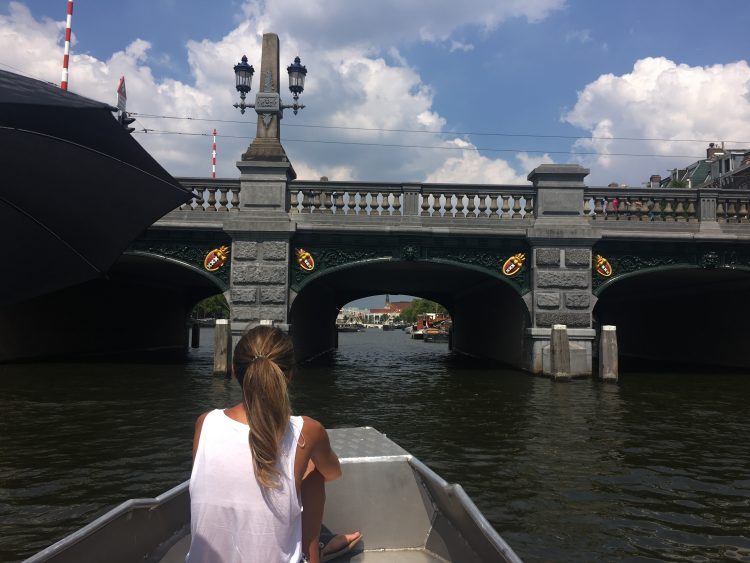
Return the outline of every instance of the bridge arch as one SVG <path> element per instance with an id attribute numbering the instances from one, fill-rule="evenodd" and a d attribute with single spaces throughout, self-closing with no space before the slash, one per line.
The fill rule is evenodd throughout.
<path id="1" fill-rule="evenodd" d="M 511 364 L 522 365 L 524 329 L 530 325 L 530 312 L 522 290 L 505 280 L 501 274 L 494 274 L 474 265 L 468 265 L 449 260 L 412 260 L 379 258 L 350 262 L 332 267 L 306 278 L 292 289 L 290 301 L 290 318 L 295 345 L 299 360 L 306 360 L 333 349 L 336 345 L 335 319 L 341 307 L 359 298 L 385 293 L 411 295 L 432 300 L 446 307 L 453 319 L 453 346 L 455 350 L 476 356 L 494 358 Z"/>
<path id="2" fill-rule="evenodd" d="M 419 263 L 438 264 L 475 271 L 497 280 L 507 285 L 520 296 L 527 294 L 530 289 L 512 281 L 513 278 L 501 275 L 500 270 L 494 271 L 485 267 L 470 263 L 466 263 L 456 260 L 436 258 L 419 260 Z M 365 265 L 383 262 L 397 262 L 401 261 L 411 263 L 411 260 L 400 260 L 388 257 L 378 257 L 349 262 L 338 265 L 331 266 L 324 270 L 315 272 L 305 277 L 301 281 L 296 284 L 297 293 L 309 283 L 314 281 L 319 277 L 332 274 L 352 268 L 360 268 Z"/>
<path id="3" fill-rule="evenodd" d="M 750 326 L 746 320 L 750 314 L 750 268 L 746 265 L 719 265 L 697 261 L 693 263 L 659 265 L 625 273 L 595 289 L 597 300 L 593 310 L 594 322 L 599 325 L 609 324 L 617 326 L 619 350 L 622 357 L 676 365 L 750 367 L 750 358 L 745 352 L 746 343 L 750 337 Z"/>
<path id="4" fill-rule="evenodd" d="M 41 357 L 118 354 L 149 351 L 182 352 L 187 348 L 188 340 L 187 320 L 194 305 L 206 297 L 227 291 L 224 282 L 191 264 L 169 257 L 141 251 L 132 251 L 124 253 L 108 272 L 106 277 L 94 280 L 0 310 L 0 339 L 3 343 L 0 353 L 0 360 Z"/>

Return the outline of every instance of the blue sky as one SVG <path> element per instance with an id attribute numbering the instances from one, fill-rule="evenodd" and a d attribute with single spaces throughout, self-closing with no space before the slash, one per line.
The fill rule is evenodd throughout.
<path id="1" fill-rule="evenodd" d="M 704 153 L 708 141 L 726 141 L 731 147 L 750 147 L 750 69 L 747 62 L 750 2 L 707 3 L 689 0 L 464 0 L 459 3 L 452 0 L 299 0 L 200 2 L 188 0 L 75 0 L 70 90 L 114 104 L 118 76 L 126 75 L 129 110 L 140 113 L 205 119 L 200 121 L 139 117 L 136 126 L 171 133 L 135 133 L 136 137 L 174 176 L 210 176 L 211 137 L 202 136 L 218 128 L 218 176 L 237 177 L 236 160 L 254 135 L 253 116 L 235 111 L 232 67 L 244 53 L 256 67 L 260 66 L 260 34 L 270 31 L 280 34 L 283 66 L 299 53 L 309 72 L 300 115 L 285 115 L 281 138 L 300 179 L 316 179 L 323 174 L 334 180 L 433 181 L 523 184 L 529 171 L 541 162 L 579 162 L 590 168 L 589 186 L 617 182 L 637 186 L 653 175 L 691 162 Z M 0 1 L 0 67 L 60 83 L 66 0 Z M 403 148 L 354 145 L 349 142 L 412 145 L 421 147 Z M 375 131 L 305 127 L 315 126 L 373 128 Z M 613 152 L 659 156 L 642 157 L 613 156 Z M 393 129 L 420 130 L 411 134 Z M 632 141 L 621 137 L 655 140 Z"/>

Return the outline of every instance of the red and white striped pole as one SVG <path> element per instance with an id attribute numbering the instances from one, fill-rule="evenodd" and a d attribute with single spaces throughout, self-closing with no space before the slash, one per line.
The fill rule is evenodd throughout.
<path id="1" fill-rule="evenodd" d="M 216 138 L 217 132 L 215 128 L 213 131 L 212 160 L 212 178 L 216 178 Z"/>
<path id="2" fill-rule="evenodd" d="M 68 87 L 68 71 L 70 47 L 71 35 L 71 29 L 73 9 L 73 0 L 68 0 L 67 7 L 67 15 L 65 37 L 64 55 L 61 85 L 61 89 L 67 91 Z"/>

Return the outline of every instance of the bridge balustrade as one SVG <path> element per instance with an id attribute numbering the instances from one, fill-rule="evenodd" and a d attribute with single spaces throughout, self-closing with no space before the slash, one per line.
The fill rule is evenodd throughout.
<path id="1" fill-rule="evenodd" d="M 746 190 L 735 190 L 711 188 L 689 189 L 642 190 L 601 188 L 587 188 L 584 192 L 583 213 L 593 221 L 623 221 L 646 222 L 682 222 L 693 223 L 707 220 L 722 223 L 749 223 L 750 193 Z M 700 208 L 707 203 L 706 210 Z"/>
<path id="2" fill-rule="evenodd" d="M 489 220 L 534 219 L 536 190 L 531 186 L 333 182 L 291 182 L 288 187 L 289 209 L 292 214 L 326 214 L 369 217 L 415 216 L 435 218 Z M 716 182 L 706 189 L 646 189 L 587 187 L 584 191 L 582 210 L 584 216 L 595 222 L 692 223 L 708 220 L 731 224 L 750 223 L 750 193 L 746 190 L 722 188 Z M 181 178 L 180 182 L 194 193 L 192 199 L 176 211 L 209 212 L 238 212 L 241 186 L 238 179 Z M 701 210 L 707 198 L 711 205 Z"/>
<path id="3" fill-rule="evenodd" d="M 196 211 L 201 212 L 226 211 L 239 211 L 240 182 L 236 180 L 195 179 L 181 178 L 180 183 L 185 187 L 191 190 L 193 194 L 192 200 L 180 206 L 179 211 Z"/>
<path id="4" fill-rule="evenodd" d="M 347 184 L 337 183 L 336 187 L 320 187 L 320 185 L 302 184 L 290 185 L 288 192 L 290 200 L 290 213 L 317 213 L 376 216 L 389 215 L 403 215 L 404 194 L 400 184 L 383 184 L 368 186 L 364 186 L 360 184 Z"/>
<path id="5" fill-rule="evenodd" d="M 718 194 L 717 198 L 716 213 L 716 218 L 719 223 L 746 223 L 750 220 L 748 216 L 748 209 L 750 206 L 750 196 L 749 192 L 729 191 L 724 190 Z"/>
<path id="6" fill-rule="evenodd" d="M 289 189 L 289 204 L 291 213 L 319 213 L 368 216 L 373 217 L 387 215 L 481 219 L 517 219 L 534 216 L 534 188 L 520 186 L 462 186 L 443 184 L 414 185 L 408 184 L 371 184 L 338 182 L 334 185 L 318 182 L 312 183 L 294 182 Z"/>
<path id="7" fill-rule="evenodd" d="M 593 221 L 624 221 L 647 222 L 697 222 L 699 218 L 699 210 L 700 204 L 699 193 L 694 190 L 682 190 L 674 189 L 666 191 L 622 189 L 603 188 L 588 188 L 584 191 L 583 210 L 584 216 L 588 216 Z"/>

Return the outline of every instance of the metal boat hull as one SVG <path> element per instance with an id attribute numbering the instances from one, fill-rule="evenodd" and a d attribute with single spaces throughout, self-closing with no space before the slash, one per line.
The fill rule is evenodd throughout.
<path id="1" fill-rule="evenodd" d="M 364 538 L 352 553 L 337 560 L 351 563 L 422 562 L 440 561 L 468 563 L 517 562 L 521 561 L 486 520 L 460 486 L 447 483 L 421 462 L 376 430 L 366 427 L 330 430 L 331 442 L 343 465 L 343 478 L 328 484 L 324 526 L 333 531 L 362 530 Z M 129 500 L 85 527 L 27 560 L 32 563 L 45 561 L 62 562 L 101 561 L 116 562 L 146 561 L 168 563 L 182 562 L 189 547 L 190 505 L 187 481 L 154 499 Z"/>

